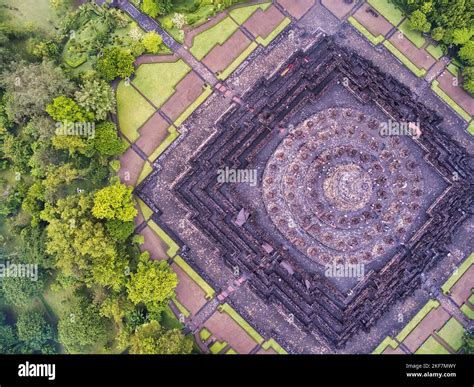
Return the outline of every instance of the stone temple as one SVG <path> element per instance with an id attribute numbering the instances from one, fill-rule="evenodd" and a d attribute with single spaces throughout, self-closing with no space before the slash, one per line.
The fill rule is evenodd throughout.
<path id="1" fill-rule="evenodd" d="M 409 89 L 365 59 L 339 44 L 332 38 L 320 34 L 300 37 L 300 46 L 277 68 L 269 68 L 257 77 L 240 77 L 246 86 L 241 95 L 229 101 L 218 95 L 194 113 L 186 124 L 179 143 L 156 161 L 155 170 L 138 188 L 138 195 L 155 211 L 154 218 L 181 246 L 180 255 L 216 289 L 221 290 L 238 277 L 243 277 L 242 288 L 226 300 L 264 336 L 276 337 L 291 352 L 360 351 L 367 335 L 393 306 L 423 285 L 423 275 L 443 257 L 456 229 L 468 216 L 473 203 L 472 186 L 474 170 L 467 152 L 439 127 L 443 118 L 415 97 Z M 217 170 L 257 170 L 257 184 L 235 184 L 218 181 Z M 408 122 L 414 135 L 383 135 L 380 128 L 387 122 Z M 328 275 L 328 267 L 363 268 L 361 276 Z"/>

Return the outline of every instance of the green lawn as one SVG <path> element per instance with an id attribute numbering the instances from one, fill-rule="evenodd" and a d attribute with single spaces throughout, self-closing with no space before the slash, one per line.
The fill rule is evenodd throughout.
<path id="1" fill-rule="evenodd" d="M 374 350 L 372 353 L 373 354 L 382 354 L 385 350 L 386 348 L 390 346 L 392 349 L 396 349 L 397 348 L 399 344 L 393 339 L 389 336 L 387 336 Z"/>
<path id="2" fill-rule="evenodd" d="M 259 9 L 263 10 L 263 11 L 267 9 L 271 4 L 271 2 L 264 2 L 262 3 L 240 7 L 234 9 L 229 12 L 229 14 L 238 24 L 242 24 L 255 12 Z"/>
<path id="3" fill-rule="evenodd" d="M 474 310 L 470 308 L 468 304 L 463 304 L 460 309 L 466 316 L 467 317 L 472 320 L 474 319 Z"/>
<path id="4" fill-rule="evenodd" d="M 409 23 L 410 23 L 408 19 L 406 19 L 399 27 L 399 29 L 407 39 L 409 39 L 417 48 L 421 48 L 425 43 L 426 41 L 425 39 L 420 32 L 416 31 L 415 31 L 410 27 Z"/>
<path id="5" fill-rule="evenodd" d="M 431 336 L 418 348 L 418 350 L 414 353 L 417 354 L 449 354 L 449 352 L 439 343 Z"/>
<path id="6" fill-rule="evenodd" d="M 199 333 L 200 338 L 202 342 L 204 342 L 208 340 L 211 336 L 212 335 L 210 331 L 206 328 L 202 328 Z"/>
<path id="7" fill-rule="evenodd" d="M 213 354 L 217 354 L 219 353 L 228 345 L 227 342 L 223 341 L 224 342 L 217 341 L 213 343 L 210 348 L 210 352 Z"/>
<path id="8" fill-rule="evenodd" d="M 215 46 L 219 44 L 223 44 L 239 27 L 230 17 L 227 17 L 214 26 L 202 32 L 194 37 L 192 46 L 190 52 L 199 60 L 203 59 L 207 53 L 211 51 Z"/>
<path id="9" fill-rule="evenodd" d="M 140 65 L 132 82 L 156 107 L 160 108 L 175 91 L 175 88 L 179 81 L 192 69 L 181 59 L 175 62 L 171 62 L 144 64 Z"/>
<path id="10" fill-rule="evenodd" d="M 426 51 L 437 60 L 439 60 L 444 54 L 443 50 L 441 46 L 442 45 L 433 45 L 431 44 L 426 47 Z"/>
<path id="11" fill-rule="evenodd" d="M 451 317 L 440 330 L 438 334 L 442 339 L 446 341 L 453 350 L 457 352 L 461 348 L 463 344 L 463 340 L 464 328 L 454 317 Z"/>
<path id="12" fill-rule="evenodd" d="M 118 86 L 116 94 L 119 126 L 122 133 L 129 141 L 134 142 L 138 139 L 139 135 L 138 130 L 150 117 L 155 111 L 152 105 L 147 102 L 131 85 L 128 85 L 122 80 Z"/>
<path id="13" fill-rule="evenodd" d="M 29 25 L 40 29 L 45 33 L 52 34 L 55 32 L 54 27 L 60 22 L 54 10 L 50 6 L 50 0 L 0 0 L 0 8 L 5 14 L 7 18 L 6 22 L 12 25 L 29 26 Z"/>
<path id="14" fill-rule="evenodd" d="M 395 5 L 391 3 L 387 0 L 368 0 L 368 3 L 380 13 L 391 23 L 395 26 L 399 24 L 404 17 L 402 13 Z"/>

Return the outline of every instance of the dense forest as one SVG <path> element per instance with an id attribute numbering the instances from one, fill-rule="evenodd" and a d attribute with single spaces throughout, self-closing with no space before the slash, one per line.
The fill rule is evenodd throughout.
<path id="1" fill-rule="evenodd" d="M 118 157 L 127 149 L 110 117 L 116 109 L 114 92 L 109 82 L 117 77 L 126 78 L 134 72 L 134 58 L 144 52 L 156 52 L 162 48 L 159 35 L 139 31 L 119 10 L 106 10 L 90 4 L 75 8 L 67 1 L 52 0 L 52 18 L 58 22 L 51 30 L 37 28 L 28 23 L 13 23 L 5 8 L 0 8 L 0 185 L 2 199 L 0 203 L 0 264 L 2 268 L 0 282 L 0 353 L 190 353 L 193 349 L 193 339 L 183 336 L 180 324 L 167 306 L 177 284 L 177 277 L 166 262 L 151 260 L 148 253 L 140 251 L 141 236 L 134 234 L 136 210 L 131 188 L 121 183 L 115 174 L 121 166 Z M 31 265 L 38 268 L 37 278 L 7 275 L 6 267 Z M 115 33 L 126 29 L 135 33 Z"/>

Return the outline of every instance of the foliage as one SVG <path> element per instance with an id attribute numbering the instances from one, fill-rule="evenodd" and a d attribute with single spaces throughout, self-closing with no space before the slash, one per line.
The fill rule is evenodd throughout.
<path id="1" fill-rule="evenodd" d="M 190 354 L 192 350 L 192 340 L 186 337 L 177 329 L 166 331 L 161 327 L 157 321 L 154 320 L 137 328 L 137 329 L 130 339 L 131 346 L 130 351 L 133 354 Z"/>
<path id="2" fill-rule="evenodd" d="M 92 214 L 98 219 L 109 219 L 107 220 L 116 219 L 125 222 L 133 221 L 137 213 L 134 202 L 132 199 L 132 195 L 133 187 L 129 187 L 117 181 L 115 184 L 105 187 L 94 194 L 94 205 L 92 209 Z"/>
<path id="3" fill-rule="evenodd" d="M 162 310 L 167 301 L 174 295 L 174 290 L 178 283 L 178 279 L 176 274 L 165 261 L 159 261 L 151 260 L 148 253 L 146 252 L 141 254 L 139 260 L 136 272 L 130 274 L 130 278 L 127 284 L 128 294 L 129 299 L 136 305 L 140 304 L 144 304 L 149 311 L 157 312 Z"/>
<path id="4" fill-rule="evenodd" d="M 80 107 L 81 107 L 87 111 L 93 113 L 96 120 L 100 121 L 106 119 L 109 112 L 115 113 L 115 107 L 116 103 L 114 94 L 112 89 L 106 81 L 93 79 L 91 80 L 87 80 L 81 85 L 79 90 L 75 92 L 75 99 Z"/>
<path id="5" fill-rule="evenodd" d="M 3 278 L 1 283 L 2 287 L 2 292 L 7 303 L 16 306 L 23 307 L 29 304 L 33 298 L 41 294 L 44 284 L 42 277 L 38 274 L 38 279 L 36 280 L 33 278 L 25 276 L 7 276 Z"/>
<path id="6" fill-rule="evenodd" d="M 58 334 L 60 341 L 66 348 L 68 352 L 77 353 L 86 351 L 88 347 L 104 341 L 107 336 L 107 320 L 100 316 L 98 308 L 84 297 L 80 297 L 69 305 L 63 316 L 61 316 L 58 325 Z"/>
<path id="7" fill-rule="evenodd" d="M 135 59 L 132 54 L 128 51 L 122 50 L 116 47 L 106 49 L 103 55 L 99 59 L 97 65 L 97 70 L 99 74 L 107 81 L 111 81 L 118 77 L 125 78 L 130 77 L 134 72 L 134 68 L 133 64 Z"/>
<path id="8" fill-rule="evenodd" d="M 142 41 L 143 45 L 147 52 L 153 53 L 155 54 L 159 52 L 160 46 L 163 42 L 161 36 L 159 35 L 154 31 L 151 31 L 146 33 L 143 37 Z"/>
<path id="9" fill-rule="evenodd" d="M 114 123 L 109 121 L 97 125 L 95 129 L 95 136 L 93 140 L 94 148 L 102 155 L 106 157 L 116 156 L 122 154 L 124 150 L 125 146 L 121 139 L 118 136 L 116 127 Z"/>
<path id="10" fill-rule="evenodd" d="M 45 343 L 53 338 L 53 332 L 51 326 L 46 321 L 41 313 L 34 311 L 28 311 L 19 315 L 16 325 L 19 339 L 26 343 L 31 348 L 37 350 L 41 349 Z"/>
<path id="11" fill-rule="evenodd" d="M 34 63 L 30 64 L 22 62 L 17 65 L 14 71 L 5 73 L 0 79 L 0 86 L 6 89 L 7 101 L 7 113 L 9 118 L 18 123 L 24 122 L 27 117 L 42 114 L 46 106 L 55 97 L 59 95 L 67 95 L 72 89 L 72 84 L 65 76 L 61 70 L 48 60 L 39 64 Z"/>

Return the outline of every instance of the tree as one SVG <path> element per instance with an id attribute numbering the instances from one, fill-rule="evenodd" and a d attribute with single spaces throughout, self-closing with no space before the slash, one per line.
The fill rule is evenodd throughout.
<path id="1" fill-rule="evenodd" d="M 142 4 L 141 5 L 141 10 L 148 15 L 153 18 L 157 17 L 160 11 L 160 8 L 158 4 L 157 0 L 143 0 Z"/>
<path id="2" fill-rule="evenodd" d="M 137 328 L 135 332 L 130 339 L 131 348 L 130 349 L 130 353 L 135 354 L 190 354 L 192 350 L 192 340 L 184 336 L 178 329 L 174 329 L 167 331 L 160 327 L 159 323 L 154 320 Z"/>
<path id="3" fill-rule="evenodd" d="M 174 290 L 178 283 L 178 279 L 176 274 L 165 261 L 161 261 L 151 260 L 148 252 L 145 252 L 140 255 L 136 272 L 130 274 L 130 279 L 126 286 L 128 291 L 128 298 L 136 305 L 143 303 L 149 311 L 157 312 L 161 310 L 166 303 L 174 294 Z"/>
<path id="4" fill-rule="evenodd" d="M 12 326 L 6 324 L 6 319 L 4 313 L 0 311 L 0 354 L 10 354 L 15 352 L 14 349 L 18 342 L 15 332 Z"/>
<path id="5" fill-rule="evenodd" d="M 107 331 L 108 327 L 107 320 L 100 316 L 99 309 L 87 299 L 81 296 L 79 299 L 75 300 L 69 305 L 64 314 L 60 319 L 58 325 L 58 336 L 60 341 L 70 353 L 75 353 L 86 352 L 91 345 L 104 342 L 107 336 Z"/>
<path id="6" fill-rule="evenodd" d="M 31 348 L 35 350 L 40 350 L 47 341 L 53 339 L 53 332 L 51 326 L 46 321 L 41 313 L 34 311 L 27 311 L 19 315 L 16 325 L 19 339 L 27 344 Z"/>
<path id="7" fill-rule="evenodd" d="M 129 236 L 133 234 L 135 227 L 135 223 L 131 221 L 129 222 L 125 222 L 118 220 L 113 219 L 106 222 L 106 227 L 110 235 L 116 240 L 121 241 L 125 241 Z"/>
<path id="8" fill-rule="evenodd" d="M 116 156 L 122 154 L 125 148 L 123 141 L 118 137 L 117 133 L 117 129 L 114 123 L 109 121 L 96 125 L 95 132 L 95 136 L 93 140 L 94 148 L 102 155 L 106 157 Z"/>
<path id="9" fill-rule="evenodd" d="M 459 57 L 469 65 L 474 67 L 474 40 L 471 40 L 468 42 L 463 46 L 461 48 L 459 51 Z"/>
<path id="10" fill-rule="evenodd" d="M 50 115 L 52 119 L 58 122 L 87 122 L 93 120 L 93 115 L 87 112 L 82 108 L 71 98 L 63 96 L 58 96 L 60 97 L 55 98 L 51 104 L 47 105 L 46 112 Z"/>
<path id="11" fill-rule="evenodd" d="M 119 291 L 125 282 L 126 270 L 128 263 L 128 256 L 124 251 L 119 251 L 115 241 L 110 238 L 105 229 L 104 225 L 91 217 L 92 200 L 91 195 L 70 195 L 57 201 L 55 206 L 47 203 L 41 214 L 41 218 L 49 223 L 46 228 L 48 239 L 46 246 L 46 252 L 54 256 L 56 260 L 55 264 L 64 275 L 73 277 L 89 285 L 98 284 Z"/>
<path id="12" fill-rule="evenodd" d="M 2 279 L 2 289 L 6 302 L 11 305 L 21 307 L 28 305 L 30 301 L 42 292 L 44 284 L 41 276 L 38 276 L 37 280 L 27 276 L 7 276 Z"/>
<path id="13" fill-rule="evenodd" d="M 415 10 L 409 17 L 410 23 L 410 27 L 415 30 L 418 31 L 425 32 L 429 32 L 431 28 L 431 23 L 428 22 L 427 19 L 426 15 L 421 11 L 419 10 Z"/>
<path id="14" fill-rule="evenodd" d="M 458 45 L 463 45 L 467 43 L 471 37 L 472 36 L 472 32 L 467 28 L 459 28 L 454 30 L 453 29 L 452 36 L 453 44 Z"/>
<path id="15" fill-rule="evenodd" d="M 463 339 L 463 347 L 462 347 L 465 354 L 474 354 L 474 334 L 472 329 L 469 329 L 464 332 Z"/>
<path id="16" fill-rule="evenodd" d="M 142 42 L 147 52 L 154 53 L 154 54 L 158 53 L 158 52 L 163 41 L 161 36 L 159 35 L 154 31 L 151 31 L 146 33 L 143 37 Z"/>
<path id="17" fill-rule="evenodd" d="M 129 187 L 119 182 L 112 184 L 98 191 L 94 194 L 94 204 L 92 210 L 92 214 L 98 219 L 105 219 L 109 220 L 116 219 L 125 222 L 133 221 L 137 213 L 132 197 L 133 187 Z"/>
<path id="18" fill-rule="evenodd" d="M 113 47 L 111 48 L 107 48 L 104 53 L 99 59 L 97 63 L 97 70 L 100 75 L 106 80 L 111 81 L 118 77 L 125 78 L 131 76 L 134 72 L 134 68 L 133 64 L 135 59 L 132 54 L 128 51 L 124 51 L 117 47 Z"/>
<path id="19" fill-rule="evenodd" d="M 81 85 L 79 90 L 75 92 L 75 98 L 79 106 L 88 111 L 93 113 L 97 121 L 101 121 L 106 119 L 109 112 L 115 113 L 115 105 L 116 103 L 114 93 L 112 89 L 108 83 L 102 80 L 97 80 L 93 79 L 91 80 L 87 80 Z"/>
<path id="20" fill-rule="evenodd" d="M 17 65 L 16 69 L 3 75 L 0 79 L 0 85 L 4 87 L 8 96 L 7 103 L 7 113 L 10 118 L 17 123 L 21 123 L 28 117 L 42 114 L 47 104 L 55 97 L 59 95 L 66 95 L 72 91 L 72 84 L 65 76 L 60 68 L 56 66 L 51 62 L 46 61 L 39 64 L 29 64 L 22 62 Z"/>

